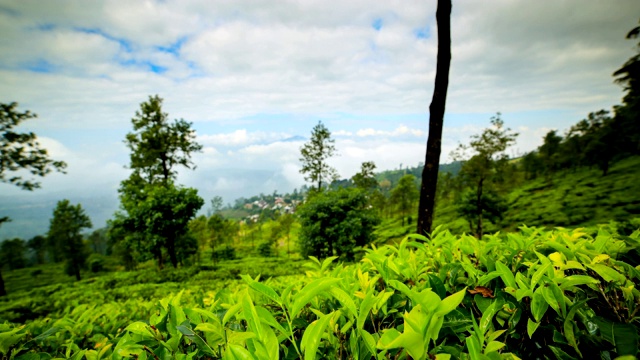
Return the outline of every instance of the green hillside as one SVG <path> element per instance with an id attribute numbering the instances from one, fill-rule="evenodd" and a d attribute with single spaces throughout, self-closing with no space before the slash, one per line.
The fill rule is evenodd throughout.
<path id="1" fill-rule="evenodd" d="M 513 230 L 523 224 L 530 226 L 563 227 L 580 227 L 606 223 L 612 220 L 623 221 L 640 216 L 640 157 L 631 157 L 613 164 L 609 173 L 605 176 L 596 168 L 581 168 L 575 171 L 558 172 L 547 178 L 543 177 L 521 183 L 506 194 L 508 208 L 502 221 L 497 224 L 487 224 L 487 231 Z M 437 205 L 434 224 L 441 225 L 455 233 L 469 232 L 468 223 L 456 214 L 456 204 L 452 201 L 447 201 Z"/>

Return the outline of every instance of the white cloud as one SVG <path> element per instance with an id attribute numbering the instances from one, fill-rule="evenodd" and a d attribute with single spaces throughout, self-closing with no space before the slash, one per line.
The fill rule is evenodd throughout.
<path id="1" fill-rule="evenodd" d="M 127 152 L 121 142 L 140 103 L 153 93 L 165 98 L 164 109 L 171 117 L 193 121 L 205 153 L 194 155 L 197 171 L 181 171 L 179 180 L 203 190 L 203 197 L 224 190 L 227 202 L 238 196 L 271 191 L 280 180 L 283 191 L 299 185 L 302 177 L 297 172 L 300 142 L 281 142 L 289 136 L 308 134 L 310 120 L 330 119 L 341 155 L 331 160 L 344 178 L 352 176 L 364 161 L 374 160 L 381 170 L 416 164 L 423 160 L 428 128 L 406 118 L 426 119 L 432 94 L 437 48 L 434 2 L 413 0 L 367 1 L 287 0 L 279 1 L 227 0 L 108 1 L 99 3 L 25 0 L 19 1 L 0 0 L 0 98 L 5 102 L 14 101 L 41 116 L 25 125 L 38 134 L 50 152 L 69 163 L 69 175 L 52 174 L 43 180 L 44 189 L 86 188 L 112 191 L 126 175 Z M 488 125 L 471 119 L 498 111 L 511 115 L 506 124 L 532 118 L 526 111 L 559 120 L 555 123 L 529 121 L 518 139 L 517 152 L 534 149 L 551 125 L 563 130 L 591 111 L 619 103 L 623 91 L 612 82 L 611 73 L 635 53 L 634 42 L 623 39 L 627 31 L 637 24 L 640 2 L 633 0 L 611 2 L 498 0 L 490 3 L 464 0 L 454 2 L 452 17 L 452 58 L 446 116 L 456 121 L 445 123 L 442 154 L 444 160 L 452 149 Z M 417 38 L 416 30 L 428 36 Z"/>

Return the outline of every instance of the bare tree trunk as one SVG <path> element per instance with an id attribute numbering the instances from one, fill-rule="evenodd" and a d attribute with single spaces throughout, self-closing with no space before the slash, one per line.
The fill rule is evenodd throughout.
<path id="1" fill-rule="evenodd" d="M 438 5 L 436 13 L 436 17 L 438 32 L 438 44 L 437 63 L 433 97 L 429 108 L 430 110 L 429 131 L 425 161 L 425 165 L 423 169 L 418 214 L 417 233 L 423 235 L 431 233 L 440 159 L 443 122 L 449 78 L 449 73 L 451 58 L 451 32 L 450 28 L 451 0 L 438 0 Z"/>
<path id="2" fill-rule="evenodd" d="M 6 296 L 7 294 L 5 289 L 4 282 L 1 272 L 0 270 L 0 296 Z"/>
<path id="3" fill-rule="evenodd" d="M 481 239 L 483 235 L 482 214 L 482 205 L 483 183 L 484 179 L 481 178 L 478 184 L 477 193 L 476 195 L 477 197 L 476 209 L 478 218 L 477 226 L 476 235 L 479 239 Z"/>

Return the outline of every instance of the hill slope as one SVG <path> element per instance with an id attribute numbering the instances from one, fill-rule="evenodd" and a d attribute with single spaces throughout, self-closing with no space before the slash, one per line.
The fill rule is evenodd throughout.
<path id="1" fill-rule="evenodd" d="M 502 221 L 497 224 L 488 224 L 487 231 L 512 230 L 523 224 L 530 226 L 563 227 L 580 227 L 606 223 L 612 220 L 623 221 L 640 216 L 640 157 L 632 157 L 613 164 L 608 175 L 602 176 L 601 170 L 584 168 L 571 172 L 558 172 L 548 179 L 540 178 L 524 182 L 507 194 L 508 209 Z M 442 225 L 457 233 L 468 231 L 468 224 L 463 219 L 459 219 L 452 201 L 436 207 L 434 225 Z"/>

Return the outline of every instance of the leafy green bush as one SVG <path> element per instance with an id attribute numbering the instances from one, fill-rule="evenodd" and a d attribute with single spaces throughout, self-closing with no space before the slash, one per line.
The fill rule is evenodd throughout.
<path id="1" fill-rule="evenodd" d="M 374 241 L 373 229 L 380 221 L 378 215 L 369 205 L 365 192 L 359 189 L 343 188 L 319 193 L 311 197 L 298 211 L 301 227 L 299 234 L 299 248 L 303 257 L 312 256 L 324 258 L 336 255 L 341 256 L 348 260 L 354 260 L 354 247 L 362 247 Z"/>
<path id="2" fill-rule="evenodd" d="M 24 326 L 0 325 L 0 354 L 35 358 L 42 351 L 54 356 L 94 359 L 106 358 L 201 359 L 291 359 L 295 358 L 412 359 L 597 359 L 632 358 L 638 355 L 638 324 L 640 308 L 640 270 L 627 262 L 640 248 L 640 231 L 622 237 L 610 231 L 614 226 L 603 226 L 593 235 L 581 229 L 548 231 L 538 228 L 521 227 L 521 232 L 486 236 L 481 240 L 468 236 L 457 237 L 437 229 L 431 239 L 411 235 L 396 246 L 387 245 L 370 249 L 359 264 L 332 266 L 333 256 L 321 262 L 314 258 L 308 263 L 306 277 L 267 279 L 243 276 L 244 286 L 218 285 L 218 292 L 206 296 L 189 291 L 137 308 L 129 308 L 77 307 L 51 324 L 38 320 Z M 120 329 L 119 319 L 111 320 L 110 316 L 122 316 L 125 311 L 136 311 L 139 316 Z"/>
<path id="3" fill-rule="evenodd" d="M 257 249 L 260 256 L 265 257 L 270 257 L 274 256 L 274 250 L 273 248 L 274 244 L 270 241 L 264 241 L 259 244 L 258 245 Z"/>
<path id="4" fill-rule="evenodd" d="M 220 260 L 233 260 L 237 258 L 235 248 L 229 245 L 226 245 L 212 252 L 212 259 L 219 261 Z"/>
<path id="5" fill-rule="evenodd" d="M 98 254 L 91 254 L 87 260 L 88 267 L 91 272 L 93 273 L 97 273 L 105 270 L 105 260 L 103 256 Z"/>

